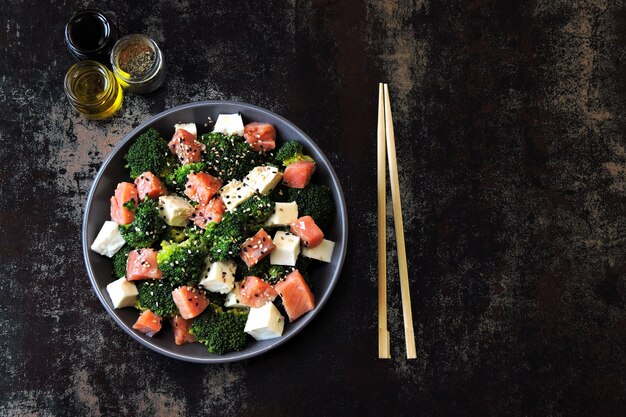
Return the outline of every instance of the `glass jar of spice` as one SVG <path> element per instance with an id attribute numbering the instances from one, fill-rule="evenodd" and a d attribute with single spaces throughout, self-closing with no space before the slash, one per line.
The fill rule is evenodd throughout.
<path id="1" fill-rule="evenodd" d="M 111 64 L 115 75 L 124 89 L 134 93 L 141 94 L 149 93 L 160 87 L 164 80 L 165 74 L 165 68 L 162 53 L 155 41 L 145 35 L 137 34 L 132 34 L 123 37 L 116 43 L 111 54 Z"/>
<path id="2" fill-rule="evenodd" d="M 64 87 L 67 98 L 72 106 L 87 118 L 93 120 L 105 119 L 111 116 L 121 107 L 123 94 L 121 88 L 112 72 L 99 62 L 91 60 L 84 60 L 73 65 L 66 74 L 64 82 Z"/>

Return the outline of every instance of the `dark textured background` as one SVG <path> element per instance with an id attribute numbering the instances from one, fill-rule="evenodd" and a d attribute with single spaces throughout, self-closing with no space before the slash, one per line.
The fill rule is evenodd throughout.
<path id="1" fill-rule="evenodd" d="M 620 416 L 626 404 L 626 237 L 626 138 L 624 134 L 626 95 L 626 7 L 623 1 L 438 1 L 221 1 L 43 2 L 16 1 L 0 6 L 0 415 L 19 416 L 42 415 L 229 415 L 401 415 Z M 223 366 L 201 366 L 173 361 L 143 348 L 113 324 L 92 291 L 82 263 L 80 232 L 82 205 L 99 164 L 122 135 L 148 117 L 175 105 L 203 99 L 236 99 L 266 107 L 294 121 L 323 147 L 340 175 L 348 202 L 351 227 L 347 264 L 332 299 L 307 329 L 287 344 L 255 360 Z M 61 88 L 64 74 L 72 61 L 63 44 L 63 26 L 73 11 L 93 5 L 113 16 L 122 32 L 145 32 L 162 46 L 169 68 L 165 86 L 150 96 L 127 95 L 120 116 L 105 122 L 86 122 L 68 107 Z M 375 151 L 377 81 L 391 82 L 419 359 L 404 360 L 397 272 L 390 255 L 390 314 L 393 360 L 376 360 Z"/>

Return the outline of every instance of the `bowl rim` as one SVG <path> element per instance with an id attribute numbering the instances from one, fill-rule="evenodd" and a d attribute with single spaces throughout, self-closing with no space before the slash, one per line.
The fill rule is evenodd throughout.
<path id="1" fill-rule="evenodd" d="M 91 284 L 100 302 L 119 327 L 142 345 L 167 357 L 188 362 L 208 364 L 215 363 L 229 363 L 248 359 L 258 356 L 283 344 L 300 332 L 317 315 L 333 292 L 343 268 L 348 244 L 348 219 L 344 193 L 334 168 L 320 147 L 303 131 L 293 123 L 278 114 L 258 106 L 239 101 L 225 100 L 207 100 L 182 104 L 171 108 L 149 117 L 128 133 L 115 145 L 102 163 L 92 182 L 84 207 L 81 236 L 83 253 L 83 257 Z M 303 320 L 294 332 L 276 339 L 262 348 L 247 353 L 235 354 L 236 356 L 226 358 L 218 355 L 214 357 L 200 358 L 179 353 L 160 347 L 141 337 L 121 320 L 115 310 L 108 305 L 103 293 L 98 286 L 89 258 L 90 248 L 88 244 L 87 228 L 89 220 L 89 214 L 94 197 L 95 191 L 106 169 L 113 159 L 124 145 L 153 123 L 162 118 L 181 110 L 213 105 L 225 105 L 254 110 L 276 119 L 289 126 L 308 142 L 305 146 L 314 148 L 328 169 L 332 187 L 337 190 L 338 200 L 336 205 L 337 217 L 342 219 L 340 231 L 342 238 L 342 245 L 338 254 L 337 266 L 332 274 L 328 289 L 322 297 L 318 299 L 315 307 Z"/>

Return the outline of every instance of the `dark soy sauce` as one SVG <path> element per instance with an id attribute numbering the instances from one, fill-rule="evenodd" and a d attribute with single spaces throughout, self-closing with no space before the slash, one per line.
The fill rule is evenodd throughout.
<path id="1" fill-rule="evenodd" d="M 66 26 L 65 31 L 65 36 L 66 42 L 71 53 L 79 60 L 90 59 L 97 60 L 109 66 L 109 56 L 113 46 L 117 38 L 117 33 L 113 25 L 102 13 L 92 10 L 85 10 L 74 14 Z"/>
<path id="2" fill-rule="evenodd" d="M 73 44 L 84 50 L 95 50 L 105 42 L 108 32 L 107 26 L 98 15 L 90 14 L 85 14 L 74 21 L 70 28 L 70 38 Z"/>

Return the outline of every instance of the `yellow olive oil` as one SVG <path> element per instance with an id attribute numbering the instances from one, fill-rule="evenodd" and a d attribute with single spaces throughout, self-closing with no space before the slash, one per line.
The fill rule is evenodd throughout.
<path id="1" fill-rule="evenodd" d="M 93 120 L 98 120 L 110 117 L 121 107 L 123 96 L 122 89 L 113 73 L 103 65 L 96 61 L 86 60 L 74 64 L 68 71 L 65 78 L 65 89 L 66 95 L 70 103 L 73 107 L 87 118 Z"/>

